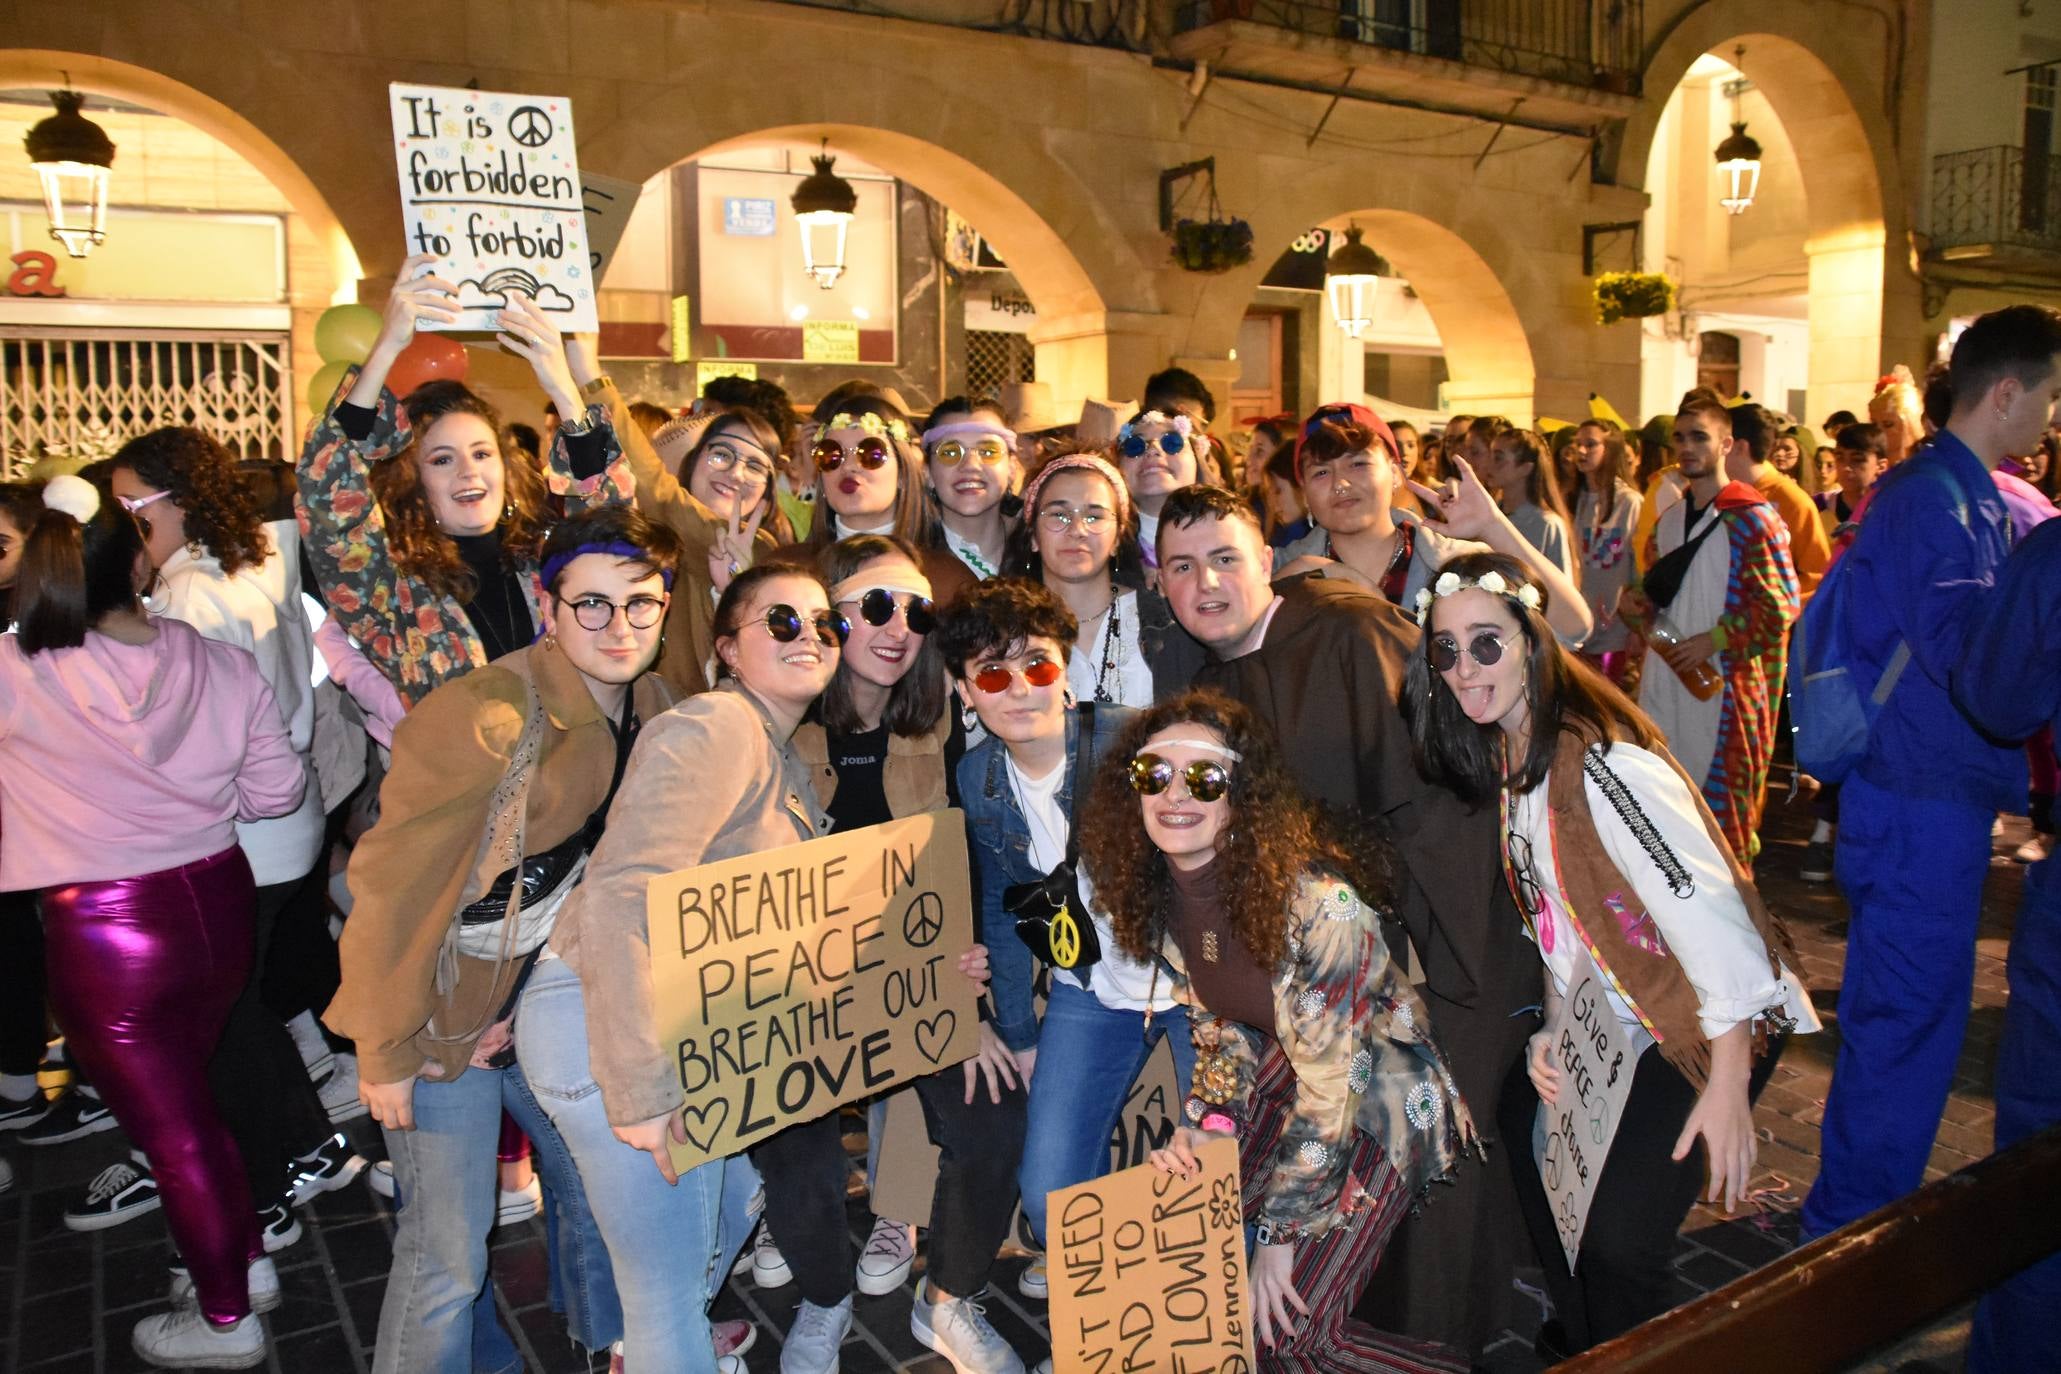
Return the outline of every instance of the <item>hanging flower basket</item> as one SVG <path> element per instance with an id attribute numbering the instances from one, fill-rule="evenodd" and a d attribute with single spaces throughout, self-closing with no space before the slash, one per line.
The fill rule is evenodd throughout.
<path id="1" fill-rule="evenodd" d="M 1206 273 L 1222 273 L 1249 263 L 1253 256 L 1253 233 L 1249 224 L 1241 219 L 1211 219 L 1203 221 L 1181 219 L 1174 225 L 1172 260 L 1185 270 Z"/>
<path id="2" fill-rule="evenodd" d="M 1676 285 L 1669 277 L 1659 273 L 1615 272 L 1598 275 L 1594 285 L 1594 298 L 1598 323 L 1608 325 L 1626 319 L 1661 315 L 1675 309 Z"/>

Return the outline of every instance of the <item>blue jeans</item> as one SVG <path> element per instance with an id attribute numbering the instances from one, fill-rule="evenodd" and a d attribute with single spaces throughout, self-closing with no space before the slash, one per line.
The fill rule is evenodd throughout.
<path id="1" fill-rule="evenodd" d="M 517 1049 L 536 1097 L 570 1148 L 615 1267 L 624 1315 L 626 1361 L 643 1374 L 714 1374 L 716 1363 L 707 1313 L 709 1299 L 723 1276 L 717 1273 L 725 1192 L 725 1160 L 692 1168 L 670 1187 L 649 1155 L 616 1139 L 589 1064 L 587 1024 L 581 983 L 560 960 L 541 961 L 521 997 L 516 1023 Z"/>
<path id="2" fill-rule="evenodd" d="M 395 1234 L 393 1260 L 381 1313 L 374 1374 L 501 1374 L 522 1369 L 522 1360 L 499 1320 L 488 1272 L 487 1240 L 498 1211 L 497 1143 L 504 1106 L 531 1137 L 538 1171 L 545 1181 L 553 1225 L 554 1293 L 561 1297 L 573 1338 L 590 1350 L 606 1349 L 622 1325 L 606 1253 L 562 1141 L 541 1114 L 519 1067 L 498 1070 L 471 1068 L 452 1081 L 417 1080 L 413 1093 L 415 1130 L 382 1132 L 395 1173 Z"/>
<path id="3" fill-rule="evenodd" d="M 1112 1134 L 1133 1082 L 1162 1035 L 1170 1037 L 1178 1082 L 1184 1095 L 1191 1080 L 1195 1057 L 1185 1007 L 1156 1013 L 1148 1030 L 1143 1013 L 1109 1009 L 1090 993 L 1054 977 L 1040 1029 L 1028 1108 L 1027 1134 L 1018 1176 L 1024 1214 L 1041 1244 L 1045 1240 L 1047 1193 L 1103 1176 L 1108 1170 Z M 1181 1105 L 1167 1104 L 1177 1121 Z"/>

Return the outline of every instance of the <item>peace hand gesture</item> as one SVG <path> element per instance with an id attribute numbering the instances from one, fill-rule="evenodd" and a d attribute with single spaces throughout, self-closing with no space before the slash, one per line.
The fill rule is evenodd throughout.
<path id="1" fill-rule="evenodd" d="M 754 542 L 763 518 L 770 506 L 762 502 L 746 522 L 740 525 L 737 504 L 733 502 L 729 516 L 727 533 L 720 534 L 710 550 L 708 565 L 712 585 L 720 595 L 735 576 L 753 563 L 755 550 Z"/>

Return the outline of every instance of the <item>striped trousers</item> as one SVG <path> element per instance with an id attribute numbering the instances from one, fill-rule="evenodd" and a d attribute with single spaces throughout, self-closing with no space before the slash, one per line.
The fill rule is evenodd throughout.
<path id="1" fill-rule="evenodd" d="M 1259 1369 L 1266 1374 L 1444 1374 L 1468 1369 L 1466 1358 L 1444 1346 L 1380 1331 L 1349 1317 L 1409 1204 L 1407 1189 L 1393 1171 L 1380 1142 L 1355 1131 L 1346 1194 L 1340 1205 L 1352 1218 L 1321 1237 L 1297 1241 L 1292 1283 L 1310 1312 L 1290 1339 L 1259 1351 Z M 1248 1124 L 1239 1141 L 1247 1223 L 1257 1222 L 1285 1122 L 1293 1109 L 1296 1092 L 1295 1072 L 1277 1043 L 1270 1043 L 1259 1067 Z"/>

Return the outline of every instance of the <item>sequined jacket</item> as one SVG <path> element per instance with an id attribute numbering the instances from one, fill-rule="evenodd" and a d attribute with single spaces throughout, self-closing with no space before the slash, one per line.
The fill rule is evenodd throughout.
<path id="1" fill-rule="evenodd" d="M 1387 950 L 1379 915 L 1340 879 L 1307 875 L 1291 908 L 1288 955 L 1273 979 L 1277 1039 L 1296 1073 L 1296 1091 L 1258 1208 L 1276 1242 L 1318 1236 L 1352 1220 L 1344 1200 L 1355 1129 L 1381 1143 L 1393 1168 L 1413 1197 L 1449 1175 L 1476 1132 L 1443 1056 L 1430 1037 L 1430 1014 Z M 1191 1126 L 1209 1112 L 1224 1112 L 1239 1121 L 1248 1114 L 1265 1043 L 1255 1030 L 1214 1016 L 1196 1001 L 1179 952 L 1171 939 L 1162 942 L 1161 958 L 1175 980 L 1174 997 L 1190 1007 L 1190 1028 L 1199 1050 L 1193 1092 L 1184 1109 Z"/>

